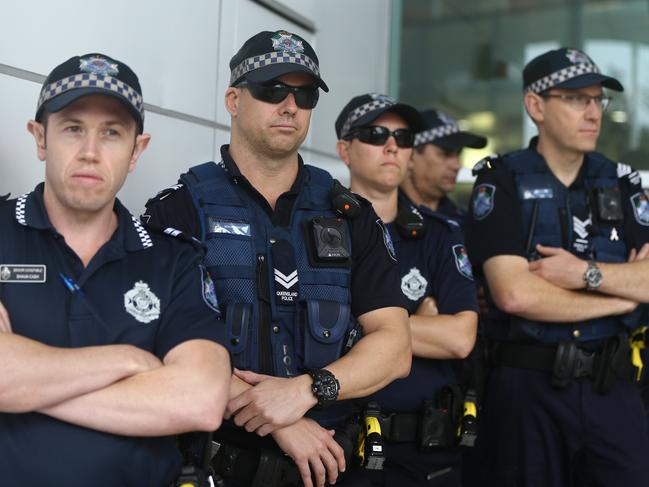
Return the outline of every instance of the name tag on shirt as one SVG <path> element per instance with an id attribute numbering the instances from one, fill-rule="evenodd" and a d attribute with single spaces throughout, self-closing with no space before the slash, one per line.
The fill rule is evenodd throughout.
<path id="1" fill-rule="evenodd" d="M 12 264 L 0 264 L 0 283 L 42 283 L 46 282 L 46 265 Z"/>

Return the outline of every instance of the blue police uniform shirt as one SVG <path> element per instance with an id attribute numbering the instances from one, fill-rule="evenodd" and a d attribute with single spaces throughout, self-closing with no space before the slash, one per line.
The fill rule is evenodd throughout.
<path id="1" fill-rule="evenodd" d="M 465 250 L 463 234 L 457 223 L 431 211 L 427 208 L 419 207 L 425 223 L 425 233 L 420 239 L 403 239 L 393 222 L 387 225 L 394 244 L 397 256 L 400 276 L 400 291 L 410 315 L 414 314 L 423 300 L 429 296 L 434 298 L 440 315 L 451 315 L 465 311 L 478 312 L 477 295 L 469 261 Z M 445 386 L 457 382 L 453 367 L 453 361 L 414 357 L 409 377 L 396 380 L 371 397 L 381 405 L 382 412 L 412 412 L 422 410 L 424 400 L 435 399 L 435 393 Z M 399 204 L 411 204 L 402 193 Z"/>
<path id="2" fill-rule="evenodd" d="M 86 267 L 51 225 L 43 203 L 43 183 L 34 191 L 17 199 L 0 203 L 0 228 L 4 229 L 0 243 L 0 299 L 9 313 L 14 333 L 51 346 L 64 348 L 118 344 L 130 344 L 151 352 L 161 359 L 176 345 L 191 339 L 208 339 L 216 341 L 219 313 L 211 282 L 199 265 L 202 256 L 198 249 L 178 239 L 147 232 L 116 199 L 114 210 L 118 218 L 118 229 Z M 13 414 L 0 413 L 0 471 L 3 485 L 107 486 L 168 486 L 178 473 L 182 462 L 175 437 L 124 437 L 87 429 L 37 413 Z"/>
<path id="3" fill-rule="evenodd" d="M 482 264 L 489 258 L 500 255 L 510 255 L 528 258 L 526 249 L 528 228 L 524 228 L 521 203 L 519 196 L 514 173 L 504 163 L 491 163 L 489 168 L 483 167 L 479 171 L 472 195 L 472 200 L 466 226 L 467 240 L 467 247 L 477 274 L 481 277 Z M 623 224 L 605 237 L 626 242 L 627 249 L 635 248 L 639 249 L 644 243 L 649 242 L 649 196 L 642 187 L 640 175 L 628 165 L 617 164 L 618 183 L 623 214 Z M 593 157 L 598 157 L 594 153 L 585 155 L 581 170 L 569 189 L 580 189 L 584 187 L 586 168 L 594 162 Z M 534 137 L 522 155 L 536 161 L 541 156 L 536 150 L 538 138 Z M 581 237 L 580 232 L 573 232 L 568 246 L 571 252 L 578 253 L 575 249 Z M 494 322 L 503 314 L 494 308 L 490 321 Z M 555 224 L 560 225 L 558 215 Z"/>
<path id="4" fill-rule="evenodd" d="M 440 200 L 438 204 L 437 212 L 442 214 L 458 222 L 462 228 L 464 227 L 466 218 L 466 212 L 458 207 L 453 200 L 452 200 L 447 196 L 443 196 Z"/>

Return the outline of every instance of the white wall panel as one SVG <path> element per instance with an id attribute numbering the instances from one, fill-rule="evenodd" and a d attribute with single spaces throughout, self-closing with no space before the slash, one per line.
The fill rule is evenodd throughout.
<path id="1" fill-rule="evenodd" d="M 26 128 L 27 121 L 35 116 L 36 102 L 40 89 L 39 85 L 7 76 L 0 75 L 0 95 L 2 102 L 0 121 L 0 196 L 11 192 L 13 197 L 32 190 L 37 183 L 44 178 L 44 164 L 37 159 L 34 139 Z"/>
<path id="2" fill-rule="evenodd" d="M 343 105 L 354 95 L 374 91 L 385 92 L 387 80 L 387 51 L 390 0 L 328 0 L 280 0 L 276 3 L 285 5 L 316 26 L 314 34 L 251 0 L 192 0 L 187 2 L 144 0 L 112 0 L 110 10 L 98 2 L 32 0 L 28 2 L 7 2 L 3 7 L 0 35 L 0 64 L 44 75 L 56 64 L 73 55 L 94 51 L 104 52 L 126 62 L 136 69 L 143 87 L 145 103 L 179 113 L 158 114 L 148 111 L 145 129 L 153 135 L 152 144 L 119 196 L 136 213 L 140 211 L 147 197 L 176 181 L 179 174 L 192 164 L 220 157 L 218 147 L 229 140 L 229 116 L 223 106 L 223 95 L 229 83 L 229 60 L 245 40 L 259 31 L 285 29 L 298 33 L 312 44 L 319 56 L 323 77 L 331 89 L 314 111 L 310 132 L 302 151 L 305 161 L 326 168 L 343 181 L 349 180 L 347 170 L 335 153 L 334 121 Z M 40 86 L 14 73 L 4 74 L 0 65 L 0 90 L 2 101 L 0 113 L 0 193 L 19 194 L 32 189 L 43 176 L 43 165 L 36 157 L 33 141 L 24 126 L 33 115 Z M 207 125 L 194 117 L 209 121 Z"/>
<path id="3" fill-rule="evenodd" d="M 150 145 L 140 159 L 136 168 L 129 176 L 126 183 L 119 196 L 125 205 L 133 212 L 139 214 L 148 198 L 154 196 L 156 192 L 176 183 L 179 175 L 193 165 L 208 161 L 213 158 L 214 130 L 208 127 L 198 126 L 191 123 L 155 114 L 150 114 L 148 122 L 152 137 Z"/>
<path id="4" fill-rule="evenodd" d="M 33 0 L 26 2 L 12 2 L 2 7 L 2 28 L 0 32 L 0 63 L 46 75 L 57 64 L 74 55 L 99 51 L 124 61 L 136 71 L 143 87 L 145 101 L 163 107 L 214 120 L 220 0 L 163 1 L 149 0 L 111 0 L 109 8 L 102 8 L 103 2 L 69 0 Z"/>

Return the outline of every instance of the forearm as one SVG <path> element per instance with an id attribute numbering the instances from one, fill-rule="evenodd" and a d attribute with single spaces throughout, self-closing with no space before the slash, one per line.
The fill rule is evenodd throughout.
<path id="1" fill-rule="evenodd" d="M 409 320 L 412 340 L 412 355 L 418 357 L 434 359 L 463 359 L 471 352 L 475 343 L 477 327 L 477 313 L 469 310 L 452 315 L 443 315 L 429 316 L 411 315 Z"/>
<path id="2" fill-rule="evenodd" d="M 327 367 L 338 379 L 341 386 L 339 399 L 349 399 L 367 396 L 384 387 L 395 379 L 406 376 L 409 372 L 411 360 L 410 334 L 407 319 L 407 312 L 401 308 L 389 308 L 391 311 L 389 321 L 382 321 L 381 327 L 374 327 L 374 323 L 364 328 L 364 336 L 348 353 Z"/>
<path id="3" fill-rule="evenodd" d="M 229 395 L 231 378 L 228 353 L 215 343 L 208 346 L 183 360 L 174 361 L 154 370 L 138 374 L 99 390 L 42 410 L 40 412 L 70 423 L 109 433 L 127 436 L 161 436 L 190 431 L 212 431 L 219 427 Z"/>
<path id="4" fill-rule="evenodd" d="M 602 273 L 602 282 L 598 291 L 604 294 L 627 299 L 638 302 L 649 303 L 649 260 L 643 260 L 639 261 L 618 264 L 608 263 L 598 263 Z"/>
<path id="5" fill-rule="evenodd" d="M 565 290 L 533 276 L 534 282 L 523 285 L 512 285 L 508 291 L 509 297 L 499 299 L 494 297 L 499 308 L 508 313 L 532 320 L 561 323 L 562 322 L 570 323 L 608 316 L 628 313 L 634 309 L 633 303 L 623 299 L 592 292 Z"/>
<path id="6" fill-rule="evenodd" d="M 102 388 L 144 369 L 144 364 L 136 348 L 129 345 L 116 345 L 76 348 L 60 348 L 48 346 L 34 340 L 10 333 L 1 333 L 0 338 L 0 367 L 3 372 L 0 376 L 0 411 L 16 413 L 34 411 Z"/>

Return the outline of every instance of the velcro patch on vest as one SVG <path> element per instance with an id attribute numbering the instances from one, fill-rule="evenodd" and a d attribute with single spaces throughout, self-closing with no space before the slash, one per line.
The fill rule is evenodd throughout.
<path id="1" fill-rule="evenodd" d="M 276 304 L 279 306 L 291 306 L 295 305 L 298 299 L 299 291 L 299 280 L 294 251 L 293 246 L 286 240 L 282 239 L 275 242 L 272 247 L 273 269 L 273 275 Z"/>
<path id="2" fill-rule="evenodd" d="M 10 264 L 0 264 L 0 283 L 46 283 L 46 265 Z"/>
<path id="3" fill-rule="evenodd" d="M 209 216 L 208 221 L 209 226 L 208 233 L 215 233 L 237 235 L 251 237 L 251 226 L 249 222 L 236 221 L 217 219 Z"/>

